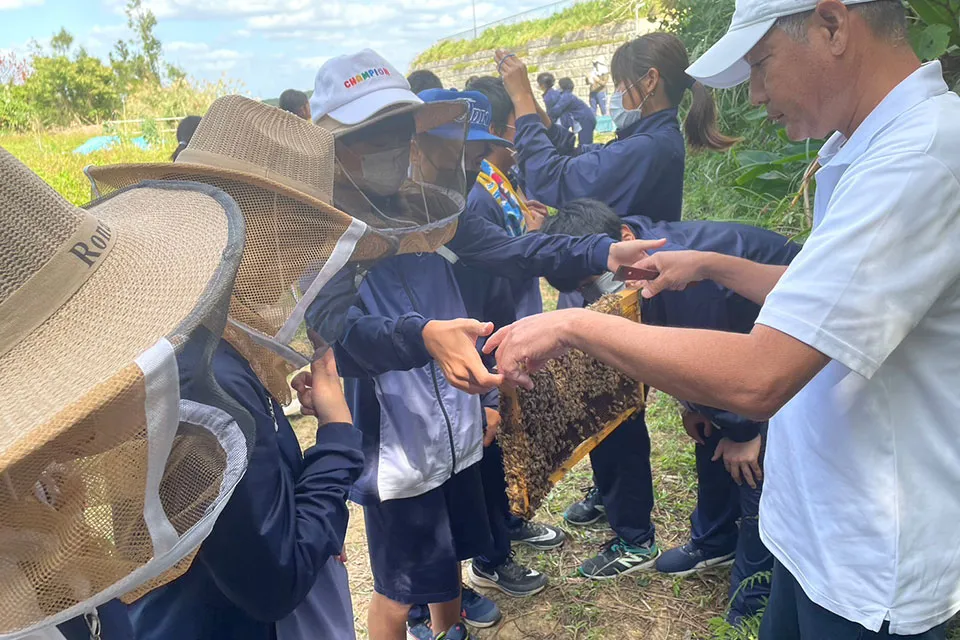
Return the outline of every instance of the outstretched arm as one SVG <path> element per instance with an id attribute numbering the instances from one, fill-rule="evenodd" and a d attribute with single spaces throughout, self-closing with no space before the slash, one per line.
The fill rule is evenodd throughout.
<path id="1" fill-rule="evenodd" d="M 687 251 L 673 251 L 654 254 L 642 263 L 639 267 L 657 271 L 660 275 L 654 280 L 640 282 L 643 298 L 651 298 L 663 291 L 674 290 L 683 290 L 690 284 L 709 279 L 762 306 L 768 295 L 786 271 L 788 266 L 759 264 L 742 258 L 711 252 Z"/>
<path id="2" fill-rule="evenodd" d="M 767 420 L 825 366 L 829 358 L 806 344 L 774 329 L 759 324 L 749 335 L 712 331 L 666 328 L 640 325 L 625 319 L 578 309 L 571 309 L 525 318 L 493 335 L 484 348 L 488 354 L 496 350 L 499 371 L 508 380 L 532 389 L 530 374 L 568 350 L 577 349 L 632 377 L 672 395 L 692 402 L 726 409 L 757 420 Z"/>

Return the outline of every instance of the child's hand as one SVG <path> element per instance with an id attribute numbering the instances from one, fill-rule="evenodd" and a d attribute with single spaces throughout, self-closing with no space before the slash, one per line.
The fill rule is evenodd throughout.
<path id="1" fill-rule="evenodd" d="M 469 319 L 460 319 L 445 321 L 431 321 L 426 324 L 423 330 L 424 343 L 429 353 L 439 365 L 450 384 L 458 389 L 471 394 L 479 394 L 489 391 L 502 383 L 502 377 L 489 372 L 480 357 L 477 347 L 478 340 L 482 337 L 489 336 L 493 330 L 493 323 L 484 323 Z"/>
<path id="2" fill-rule="evenodd" d="M 527 200 L 527 212 L 529 215 L 525 216 L 527 229 L 529 231 L 538 231 L 542 226 L 544 221 L 549 215 L 549 210 L 545 205 L 535 200 Z"/>
<path id="3" fill-rule="evenodd" d="M 493 443 L 497 436 L 498 430 L 502 420 L 498 411 L 494 409 L 485 407 L 484 409 L 487 425 L 486 429 L 484 433 L 483 444 L 484 447 L 488 447 Z"/>
<path id="4" fill-rule="evenodd" d="M 527 67 L 522 60 L 512 53 L 502 49 L 496 51 L 495 58 L 498 73 L 502 76 L 505 88 L 514 105 L 516 117 L 537 113 L 537 105 L 530 82 Z"/>
<path id="5" fill-rule="evenodd" d="M 352 423 L 352 417 L 344 396 L 332 348 L 328 349 L 323 356 L 312 363 L 310 372 L 301 372 L 291 381 L 291 385 L 297 392 L 302 414 L 317 417 L 319 426 L 337 423 Z"/>
<path id="6" fill-rule="evenodd" d="M 756 489 L 763 476 L 762 468 L 760 462 L 761 442 L 761 436 L 759 435 L 752 440 L 744 443 L 738 443 L 726 438 L 720 440 L 712 460 L 716 461 L 722 459 L 725 467 L 737 484 L 741 486 L 744 480 L 752 488 Z"/>

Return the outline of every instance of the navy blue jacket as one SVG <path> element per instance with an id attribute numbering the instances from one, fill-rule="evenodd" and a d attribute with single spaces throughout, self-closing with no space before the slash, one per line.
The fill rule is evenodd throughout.
<path id="1" fill-rule="evenodd" d="M 775 232 L 744 224 L 711 221 L 655 222 L 643 216 L 634 216 L 623 219 L 639 239 L 668 239 L 668 245 L 659 251 L 688 249 L 717 252 L 771 265 L 788 265 L 799 252 L 801 247 Z M 735 293 L 712 282 L 706 281 L 682 291 L 664 292 L 652 299 L 643 301 L 641 314 L 644 324 L 743 333 L 751 333 L 760 310 L 760 306 Z M 738 442 L 750 441 L 759 434 L 762 424 L 729 412 L 702 405 L 690 405 L 724 430 L 724 436 Z"/>
<path id="2" fill-rule="evenodd" d="M 456 234 L 447 246 L 465 266 L 486 271 L 492 275 L 508 278 L 553 277 L 558 278 L 581 279 L 606 272 L 610 248 L 616 241 L 607 236 L 599 234 L 577 238 L 567 236 L 530 233 L 517 237 L 511 237 L 501 223 L 493 220 L 489 210 L 468 207 L 460 217 Z M 479 196 L 474 196 L 475 204 Z"/>
<path id="3" fill-rule="evenodd" d="M 527 195 L 545 204 L 558 208 L 575 199 L 592 198 L 605 203 L 621 216 L 644 215 L 655 220 L 678 221 L 681 217 L 685 155 L 684 140 L 680 129 L 677 109 L 667 109 L 643 119 L 631 127 L 618 131 L 616 140 L 604 145 L 573 146 L 573 135 L 557 126 L 546 129 L 537 115 L 528 115 L 517 119 L 515 144 L 518 151 L 518 161 Z"/>
<path id="4" fill-rule="evenodd" d="M 475 319 L 492 322 L 499 328 L 514 323 L 517 319 L 543 312 L 539 278 L 536 274 L 523 277 L 506 278 L 494 276 L 486 270 L 468 267 L 462 260 L 456 264 L 455 273 L 468 314 Z M 462 217 L 476 217 L 484 219 L 506 231 L 502 210 L 496 201 L 483 185 L 476 183 L 468 195 L 467 208 Z M 483 308 L 489 299 L 501 299 L 507 297 L 492 310 Z M 504 310 L 506 314 L 498 314 L 497 310 Z"/>
<path id="5" fill-rule="evenodd" d="M 575 121 L 579 123 L 586 128 L 589 122 L 591 127 L 596 125 L 596 116 L 594 111 L 583 101 L 576 96 L 571 92 L 563 91 L 556 100 L 552 109 L 547 109 L 547 114 L 553 121 L 563 123 L 563 116 L 570 116 Z"/>
<path id="6" fill-rule="evenodd" d="M 129 618 L 127 607 L 118 600 L 112 600 L 96 608 L 101 628 L 101 639 L 106 640 L 135 640 L 134 631 Z M 56 627 L 67 640 L 89 640 L 91 634 L 84 616 L 78 616 Z"/>
<path id="7" fill-rule="evenodd" d="M 347 493 L 362 469 L 359 432 L 348 424 L 331 424 L 317 429 L 317 443 L 302 454 L 297 438 L 280 405 L 271 398 L 243 357 L 223 340 L 213 358 L 214 375 L 220 386 L 252 415 L 256 424 L 256 438 L 247 470 L 185 575 L 148 594 L 130 607 L 138 640 L 195 640 L 217 638 L 264 640 L 276 638 L 275 625 L 303 602 L 329 558 L 341 552 L 348 522 Z M 181 356 L 181 396 L 189 399 L 197 358 L 186 353 Z"/>
<path id="8" fill-rule="evenodd" d="M 543 101 L 548 113 L 555 109 L 562 95 L 561 91 L 551 87 L 543 96 Z M 567 114 L 557 119 L 553 119 L 559 126 L 567 130 L 573 126 L 574 122 L 572 114 Z"/>

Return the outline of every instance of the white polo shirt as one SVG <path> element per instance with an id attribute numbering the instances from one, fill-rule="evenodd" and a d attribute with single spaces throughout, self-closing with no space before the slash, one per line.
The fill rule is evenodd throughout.
<path id="1" fill-rule="evenodd" d="M 815 603 L 874 632 L 888 619 L 892 635 L 917 635 L 949 619 L 960 607 L 960 100 L 947 89 L 939 62 L 928 63 L 895 88 L 848 140 L 837 134 L 823 147 L 817 185 L 814 230 L 804 248 L 768 298 L 757 321 L 809 344 L 833 361 L 776 415 L 770 424 L 760 522 L 762 539 Z"/>

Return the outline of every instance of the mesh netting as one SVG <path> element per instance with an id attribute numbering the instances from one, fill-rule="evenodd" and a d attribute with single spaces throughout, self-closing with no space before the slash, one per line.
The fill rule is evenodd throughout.
<path id="1" fill-rule="evenodd" d="M 466 180 L 462 166 L 466 123 L 459 138 L 444 139 L 417 131 L 423 126 L 449 123 L 464 115 L 467 104 L 457 102 L 423 106 L 430 118 L 418 118 L 416 113 L 397 114 L 336 140 L 324 129 L 278 110 L 234 95 L 214 103 L 187 149 L 174 164 L 87 167 L 96 194 L 106 194 L 148 178 L 198 181 L 221 188 L 238 203 L 246 221 L 246 244 L 233 295 L 226 338 L 246 357 L 274 397 L 285 403 L 291 398 L 286 376 L 310 362 L 317 346 L 309 341 L 303 320 L 309 307 L 320 294 L 332 308 L 345 313 L 356 294 L 359 279 L 349 278 L 351 286 L 330 288 L 328 283 L 345 281 L 338 274 L 398 253 L 435 251 L 452 237 L 465 203 Z M 329 334 L 327 343 L 340 336 Z"/>
<path id="2" fill-rule="evenodd" d="M 88 209 L 90 214 L 110 225 L 116 241 L 105 261 L 69 300 L 0 359 L 0 603 L 0 636 L 64 621 L 122 594 L 161 584 L 181 574 L 245 468 L 252 421 L 216 390 L 205 360 L 195 369 L 206 399 L 204 419 L 188 419 L 180 407 L 177 356 L 189 346 L 210 354 L 225 322 L 229 295 L 242 250 L 242 220 L 235 204 L 221 192 L 203 185 L 169 182 L 122 191 Z M 33 218 L 53 217 L 41 207 L 53 198 L 22 198 Z M 49 232 L 49 226 L 25 224 L 17 229 L 19 236 Z M 26 186 L 42 196 L 48 188 L 38 179 Z M 64 209 L 60 216 L 88 214 Z M 0 216 L 0 225 L 17 218 Z M 0 196 L 0 209 L 11 202 Z"/>

